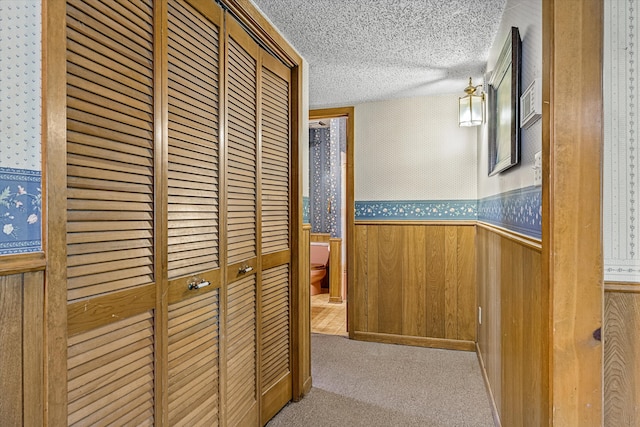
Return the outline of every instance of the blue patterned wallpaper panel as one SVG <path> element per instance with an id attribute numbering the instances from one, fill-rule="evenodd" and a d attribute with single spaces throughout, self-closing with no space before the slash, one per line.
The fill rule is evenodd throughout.
<path id="1" fill-rule="evenodd" d="M 310 210 L 309 197 L 303 196 L 303 223 L 309 224 L 310 218 Z"/>
<path id="2" fill-rule="evenodd" d="M 475 221 L 477 218 L 477 200 L 439 200 L 435 201 L 355 201 L 355 220 L 471 220 Z"/>
<path id="3" fill-rule="evenodd" d="M 532 187 L 534 186 L 507 192 L 481 199 L 478 202 L 478 220 L 502 227 L 534 238 L 540 239 L 542 235 L 541 230 L 542 209 L 541 200 L 541 187 Z"/>
<path id="4" fill-rule="evenodd" d="M 309 130 L 310 149 L 310 186 L 309 219 L 312 226 L 312 232 L 319 233 L 329 233 L 333 237 L 342 237 L 341 222 L 342 181 L 341 172 L 341 153 L 346 147 L 346 119 L 342 118 L 329 119 L 329 126 L 325 128 L 315 128 Z"/>
<path id="5" fill-rule="evenodd" d="M 41 251 L 41 208 L 42 204 L 41 189 L 41 175 L 39 171 L 24 170 L 18 169 L 0 168 L 0 254 L 11 254 Z"/>

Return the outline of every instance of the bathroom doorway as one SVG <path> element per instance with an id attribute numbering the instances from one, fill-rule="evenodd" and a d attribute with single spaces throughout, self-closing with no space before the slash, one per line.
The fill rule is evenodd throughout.
<path id="1" fill-rule="evenodd" d="M 324 247 L 331 248 L 331 255 L 325 276 L 320 283 L 314 283 L 313 275 L 322 276 L 320 272 L 312 270 L 311 311 L 311 332 L 342 335 L 348 334 L 349 305 L 349 277 L 353 277 L 350 271 L 353 265 L 353 255 L 351 251 L 354 226 L 353 162 L 353 150 L 354 124 L 353 107 L 331 109 L 311 110 L 309 114 L 309 195 L 305 213 L 312 228 L 312 259 L 315 253 L 322 253 Z M 312 264 L 312 269 L 319 267 Z"/>

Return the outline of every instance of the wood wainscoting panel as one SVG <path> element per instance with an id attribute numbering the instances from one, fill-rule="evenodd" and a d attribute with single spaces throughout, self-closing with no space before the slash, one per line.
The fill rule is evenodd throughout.
<path id="1" fill-rule="evenodd" d="M 629 286 L 629 292 L 613 291 L 605 291 L 604 327 L 603 331 L 604 343 L 604 426 L 635 426 L 640 425 L 640 296 L 637 286 Z"/>
<path id="2" fill-rule="evenodd" d="M 500 233 L 480 223 L 477 230 L 478 276 L 478 302 L 482 315 L 478 330 L 478 348 L 495 409 L 503 426 L 515 425 L 534 426 L 544 425 L 549 416 L 547 398 L 549 363 L 549 350 L 547 341 L 549 292 L 542 288 L 541 274 L 541 256 L 540 249 L 524 243 L 516 236 L 510 238 L 505 232 Z"/>
<path id="3" fill-rule="evenodd" d="M 0 360 L 0 388 L 2 395 L 0 402 L 0 424 L 9 426 L 14 425 L 42 425 L 44 421 L 44 395 L 43 391 L 44 383 L 43 360 L 44 340 L 43 325 L 44 299 L 44 273 L 39 271 L 0 276 L 0 346 L 2 353 Z"/>
<path id="4" fill-rule="evenodd" d="M 354 279 L 355 305 L 352 327 L 356 338 L 373 340 L 377 336 L 386 343 L 398 336 L 399 342 L 430 346 L 461 347 L 456 341 L 466 342 L 463 348 L 472 349 L 476 336 L 475 304 L 476 294 L 475 228 L 472 224 L 433 225 L 426 223 L 387 224 L 381 223 L 355 224 L 355 272 Z M 414 338 L 430 338 L 425 340 Z"/>
<path id="5" fill-rule="evenodd" d="M 22 386 L 23 377 L 22 356 L 22 313 L 23 309 L 22 298 L 22 274 L 0 277 L 0 344 L 3 350 L 0 360 L 0 385 L 3 391 L 3 397 L 0 401 L 0 418 L 5 424 L 18 426 L 22 424 L 23 401 L 22 397 L 23 393 Z"/>

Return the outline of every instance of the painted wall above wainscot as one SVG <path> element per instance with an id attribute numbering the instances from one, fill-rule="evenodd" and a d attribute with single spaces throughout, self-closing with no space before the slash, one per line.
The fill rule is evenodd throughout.
<path id="1" fill-rule="evenodd" d="M 638 22 L 640 15 L 636 1 L 605 1 L 603 74 L 604 122 L 603 218 L 604 280 L 609 281 L 640 282 L 640 244 L 639 221 L 640 207 L 638 168 L 638 130 L 638 103 L 640 74 L 637 60 L 640 40 Z"/>
<path id="2" fill-rule="evenodd" d="M 360 104 L 355 106 L 354 200 L 371 201 L 406 201 L 476 200 L 476 131 L 471 128 L 460 128 L 457 121 L 458 111 L 458 95 L 440 96 L 400 99 Z"/>

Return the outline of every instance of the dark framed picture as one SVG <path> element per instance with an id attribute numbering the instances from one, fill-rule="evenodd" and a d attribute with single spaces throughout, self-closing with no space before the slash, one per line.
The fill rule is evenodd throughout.
<path id="1" fill-rule="evenodd" d="M 512 27 L 499 56 L 495 68 L 490 77 L 488 90 L 489 114 L 489 176 L 495 175 L 519 163 L 520 159 L 519 99 L 521 88 L 520 82 L 521 78 L 521 42 L 518 28 Z"/>

